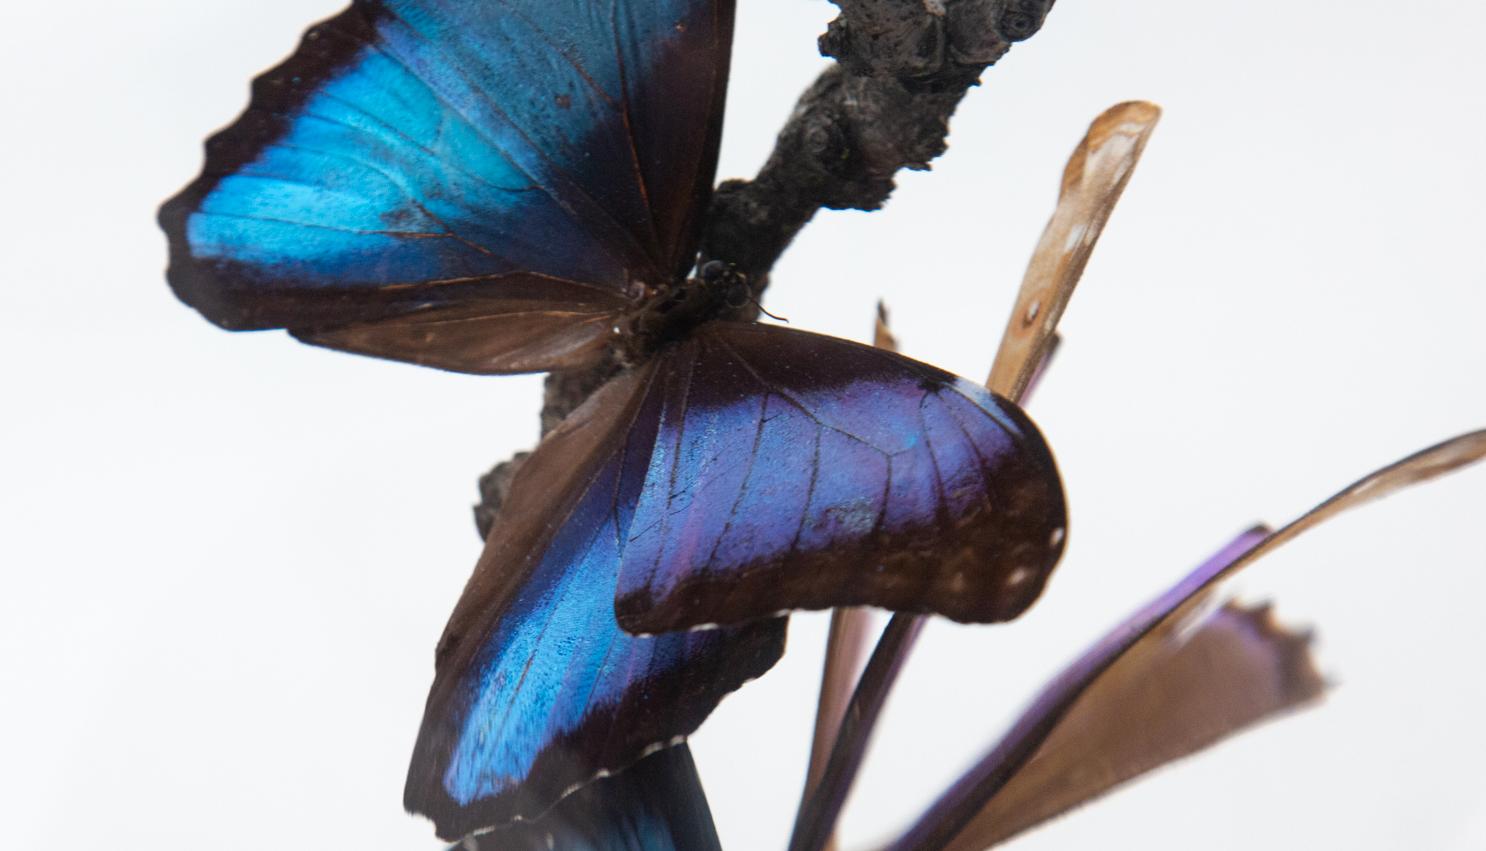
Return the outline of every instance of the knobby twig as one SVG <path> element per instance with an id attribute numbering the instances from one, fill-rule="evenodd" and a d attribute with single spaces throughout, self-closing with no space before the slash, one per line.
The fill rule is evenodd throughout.
<path id="1" fill-rule="evenodd" d="M 895 174 L 902 169 L 923 170 L 945 150 L 950 115 L 984 70 L 1006 53 L 1012 43 L 1031 37 L 1039 30 L 1055 0 L 832 0 L 842 10 L 818 41 L 822 54 L 838 60 L 805 91 L 777 139 L 773 153 L 753 181 L 729 180 L 717 187 L 702 233 L 702 258 L 726 261 L 744 273 L 761 295 L 775 261 L 819 208 L 877 210 L 893 191 Z M 611 363 L 596 367 L 548 375 L 541 424 L 544 435 L 616 371 Z M 518 453 L 482 477 L 476 520 L 483 538 L 504 500 L 511 476 L 528 453 Z"/>

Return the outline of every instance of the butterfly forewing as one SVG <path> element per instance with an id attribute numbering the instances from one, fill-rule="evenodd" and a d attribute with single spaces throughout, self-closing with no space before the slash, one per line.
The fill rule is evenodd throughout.
<path id="1" fill-rule="evenodd" d="M 160 211 L 171 242 L 170 280 L 179 296 L 218 324 L 238 329 L 287 327 L 311 342 L 465 371 L 506 372 L 578 365 L 596 358 L 632 283 L 666 284 L 691 265 L 696 227 L 715 164 L 732 24 L 731 0 L 614 0 L 599 2 L 381 0 L 361 3 L 310 30 L 293 57 L 256 80 L 249 109 L 209 143 L 204 173 Z"/>
<path id="2" fill-rule="evenodd" d="M 625 629 L 645 633 L 748 620 L 787 609 L 863 605 L 942 614 L 961 621 L 1002 621 L 1016 616 L 1036 598 L 1061 552 L 1065 525 L 1063 494 L 1053 459 L 1036 428 L 1014 405 L 950 374 L 890 352 L 818 335 L 754 324 L 714 322 L 664 354 L 647 408 L 660 418 L 649 468 L 624 551 L 616 609 Z"/>

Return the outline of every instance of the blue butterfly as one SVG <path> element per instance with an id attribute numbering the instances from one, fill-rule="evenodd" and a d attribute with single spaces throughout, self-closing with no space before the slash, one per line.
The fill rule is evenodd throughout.
<path id="1" fill-rule="evenodd" d="M 1012 619 L 1035 600 L 1062 550 L 1066 515 L 1059 476 L 1042 437 L 1016 406 L 942 370 L 859 344 L 739 319 L 748 283 L 717 262 L 689 280 L 716 162 L 733 24 L 732 0 L 363 0 L 308 31 L 297 53 L 256 80 L 247 112 L 208 142 L 205 172 L 160 211 L 171 246 L 170 281 L 178 296 L 216 323 L 231 329 L 283 328 L 313 344 L 467 372 L 504 373 L 618 364 L 617 374 L 543 441 L 521 470 L 438 648 L 436 672 L 404 797 L 449 839 L 541 814 L 574 788 L 692 732 L 725 694 L 771 667 L 783 651 L 784 610 L 867 604 L 979 622 Z"/>

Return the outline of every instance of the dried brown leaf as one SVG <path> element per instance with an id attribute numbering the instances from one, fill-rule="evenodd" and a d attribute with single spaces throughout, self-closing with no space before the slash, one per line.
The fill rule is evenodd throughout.
<path id="1" fill-rule="evenodd" d="M 1008 321 L 987 385 L 991 390 L 1014 400 L 1020 397 L 1044 359 L 1057 325 L 1082 274 L 1093 249 L 1160 116 L 1160 109 L 1152 103 L 1136 101 L 1117 104 L 1097 117 L 1065 166 L 1058 203 L 1031 258 L 1014 308 Z"/>

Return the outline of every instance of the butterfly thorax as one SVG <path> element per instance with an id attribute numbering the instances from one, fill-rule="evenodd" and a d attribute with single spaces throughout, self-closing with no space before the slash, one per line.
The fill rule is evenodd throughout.
<path id="1" fill-rule="evenodd" d="M 717 261 L 711 261 L 700 267 L 698 276 L 658 288 L 641 300 L 614 328 L 621 339 L 617 350 L 621 361 L 630 364 L 638 363 L 666 344 L 685 338 L 696 327 L 708 321 L 723 318 L 751 319 L 746 309 L 755 303 L 746 276 L 732 267 Z"/>

